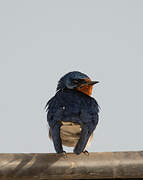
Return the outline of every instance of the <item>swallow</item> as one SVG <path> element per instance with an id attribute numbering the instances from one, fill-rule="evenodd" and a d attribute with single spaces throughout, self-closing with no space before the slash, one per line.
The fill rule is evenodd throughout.
<path id="1" fill-rule="evenodd" d="M 87 152 L 86 149 L 88 145 L 91 141 L 93 136 L 93 132 L 98 124 L 99 116 L 99 106 L 96 100 L 92 97 L 91 97 L 93 86 L 99 82 L 97 81 L 92 81 L 86 74 L 77 71 L 73 71 L 66 74 L 58 81 L 58 83 L 55 96 L 50 99 L 45 106 L 47 114 L 47 119 L 49 126 L 49 135 L 53 142 L 56 153 L 64 153 L 63 146 L 74 147 L 73 153 L 78 154 L 83 152 Z"/>

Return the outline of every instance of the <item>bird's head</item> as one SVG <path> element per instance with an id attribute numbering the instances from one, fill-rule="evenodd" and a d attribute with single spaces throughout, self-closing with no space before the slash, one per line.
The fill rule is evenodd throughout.
<path id="1" fill-rule="evenodd" d="M 76 71 L 72 71 L 74 72 L 70 72 L 66 74 L 60 79 L 58 83 L 57 90 L 61 90 L 66 88 L 67 89 L 74 89 L 82 92 L 90 96 L 92 92 L 93 85 L 99 82 L 97 81 L 92 81 L 86 74 Z"/>

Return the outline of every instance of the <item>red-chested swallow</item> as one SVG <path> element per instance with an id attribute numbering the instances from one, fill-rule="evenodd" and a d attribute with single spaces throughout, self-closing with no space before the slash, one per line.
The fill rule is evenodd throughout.
<path id="1" fill-rule="evenodd" d="M 61 78 L 58 83 L 56 95 L 50 99 L 46 105 L 47 115 L 47 120 L 50 127 L 49 132 L 50 137 L 53 141 L 55 149 L 57 153 L 64 153 L 62 145 L 70 147 L 74 147 L 74 153 L 79 154 L 82 152 L 87 152 L 85 149 L 88 144 L 91 140 L 93 135 L 93 131 L 94 131 L 98 123 L 98 119 L 99 107 L 97 101 L 91 96 L 93 87 L 93 85 L 98 83 L 98 81 L 93 81 L 85 74 L 77 71 L 73 71 L 68 73 Z"/>

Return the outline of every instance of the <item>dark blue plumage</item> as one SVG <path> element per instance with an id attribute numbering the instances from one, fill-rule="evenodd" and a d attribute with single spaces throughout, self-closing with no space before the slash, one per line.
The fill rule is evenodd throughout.
<path id="1" fill-rule="evenodd" d="M 83 129 L 82 136 L 84 137 L 80 139 L 80 141 L 75 148 L 74 151 L 77 154 L 81 153 L 84 149 L 88 140 L 89 137 L 96 127 L 96 126 L 98 122 L 98 116 L 99 108 L 97 103 L 95 99 L 81 92 L 74 90 L 64 89 L 66 90 L 61 90 L 57 92 L 55 96 L 51 99 L 49 101 L 46 106 L 48 111 L 47 116 L 47 120 L 51 129 L 55 148 L 57 153 L 59 153 L 63 152 L 63 149 L 61 144 L 60 133 L 59 129 L 61 125 L 61 120 L 64 121 L 70 121 L 81 124 L 81 125 Z"/>
<path id="2" fill-rule="evenodd" d="M 62 144 L 69 146 L 74 146 L 74 153 L 79 154 L 84 151 L 88 141 L 92 135 L 92 134 L 96 127 L 98 122 L 98 118 L 99 106 L 94 98 L 90 97 L 92 90 L 92 86 L 99 81 L 92 81 L 87 75 L 77 71 L 72 72 L 68 73 L 61 78 L 58 83 L 56 95 L 50 99 L 46 105 L 47 116 L 47 120 L 49 124 L 50 128 L 50 135 L 53 140 L 54 146 L 57 153 L 62 153 L 63 149 Z M 65 126 L 65 124 L 70 122 L 70 125 Z"/>

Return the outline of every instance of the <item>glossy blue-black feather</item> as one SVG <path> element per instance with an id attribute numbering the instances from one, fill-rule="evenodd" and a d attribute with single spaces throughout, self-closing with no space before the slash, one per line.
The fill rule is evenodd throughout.
<path id="1" fill-rule="evenodd" d="M 63 152 L 62 143 L 60 136 L 60 128 L 62 124 L 61 121 L 78 123 L 81 125 L 82 129 L 81 135 L 79 140 L 75 148 L 74 147 L 74 151 L 76 154 L 80 154 L 84 149 L 90 136 L 95 129 L 98 122 L 98 117 L 99 107 L 95 99 L 79 91 L 73 90 L 65 89 L 63 90 L 59 90 L 54 97 L 50 99 L 46 105 L 47 115 L 47 120 L 49 124 L 51 130 L 54 146 L 57 153 L 59 153 Z"/>
<path id="2" fill-rule="evenodd" d="M 95 99 L 81 92 L 74 90 L 69 90 L 68 89 L 64 90 L 58 91 L 54 97 L 50 99 L 46 106 L 47 112 L 47 120 L 50 126 L 53 127 L 56 122 L 59 121 L 68 121 L 75 122 L 80 124 L 85 123 L 89 123 L 91 122 L 97 124 L 98 122 L 98 117 L 99 107 Z"/>

